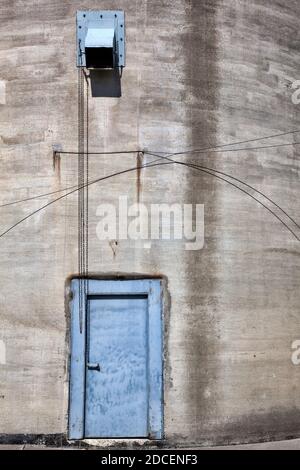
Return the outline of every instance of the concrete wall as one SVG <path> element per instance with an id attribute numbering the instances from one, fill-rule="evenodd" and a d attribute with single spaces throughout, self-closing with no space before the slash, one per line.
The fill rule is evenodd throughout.
<path id="1" fill-rule="evenodd" d="M 2 0 L 0 7 L 0 146 L 1 204 L 74 185 L 77 181 L 77 156 L 65 155 L 54 166 L 52 146 L 59 145 L 65 150 L 77 150 L 77 72 L 75 66 L 75 14 L 77 9 L 124 9 L 126 13 L 127 43 L 127 65 L 122 77 L 122 98 L 90 98 L 90 151 L 142 149 L 171 152 L 257 138 L 300 128 L 299 108 L 291 102 L 291 83 L 298 78 L 300 3 L 296 0 L 181 0 L 25 1 Z M 167 441 L 190 444 L 243 442 L 300 435 L 300 394 L 298 389 L 300 369 L 291 363 L 291 343 L 300 336 L 300 244 L 276 218 L 245 194 L 210 175 L 176 165 L 142 170 L 139 180 L 135 171 L 92 186 L 90 190 L 90 269 L 92 274 L 101 276 L 117 272 L 167 276 L 170 299 L 166 328 L 165 431 Z M 6 345 L 6 363 L 0 365 L 0 418 L 2 434 L 61 434 L 67 430 L 68 385 L 67 370 L 68 340 L 67 279 L 77 274 L 77 199 L 75 195 L 55 203 L 18 226 L 0 240 L 0 279 L 1 339 Z M 103 202 L 117 203 L 119 194 L 128 195 L 129 201 L 198 203 L 205 205 L 205 247 L 199 251 L 185 251 L 182 242 L 153 242 L 149 250 L 140 242 L 120 241 L 114 251 L 108 242 L 99 242 L 96 236 L 96 206 Z M 300 221 L 299 192 L 299 148 L 295 145 L 256 151 L 207 153 L 181 156 L 182 161 L 196 161 L 242 179 L 271 197 L 296 219 Z M 137 165 L 136 154 L 113 156 L 92 156 L 90 174 L 96 177 Z M 1 232 L 54 197 L 44 198 L 1 208 Z M 246 145 L 265 145 L 299 141 L 296 134 Z"/>

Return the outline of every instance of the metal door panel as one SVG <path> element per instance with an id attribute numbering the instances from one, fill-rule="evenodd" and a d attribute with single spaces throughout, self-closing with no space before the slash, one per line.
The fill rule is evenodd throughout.
<path id="1" fill-rule="evenodd" d="M 69 416 L 69 438 L 74 439 L 110 437 L 147 437 L 151 439 L 161 439 L 163 435 L 163 381 L 162 298 L 161 281 L 149 279 L 135 280 L 89 280 L 83 304 L 83 312 L 79 308 L 79 287 L 84 281 L 80 279 L 74 279 L 71 284 L 71 352 L 70 375 Z"/>
<path id="2" fill-rule="evenodd" d="M 100 370 L 86 368 L 85 437 L 146 437 L 148 433 L 148 409 L 147 336 L 147 298 L 122 297 L 89 299 L 87 311 L 87 364 L 99 364 Z"/>

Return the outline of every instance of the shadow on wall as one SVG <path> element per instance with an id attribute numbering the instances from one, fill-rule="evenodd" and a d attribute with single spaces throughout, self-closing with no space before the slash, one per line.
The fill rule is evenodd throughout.
<path id="1" fill-rule="evenodd" d="M 90 77 L 91 89 L 92 97 L 114 97 L 116 98 L 121 97 L 121 79 L 119 71 L 120 70 L 115 69 L 111 70 L 90 70 Z"/>

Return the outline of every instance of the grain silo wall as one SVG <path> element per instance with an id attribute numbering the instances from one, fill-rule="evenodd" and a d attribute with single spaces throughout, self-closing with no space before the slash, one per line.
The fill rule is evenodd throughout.
<path id="1" fill-rule="evenodd" d="M 292 100 L 292 83 L 298 79 L 300 3 L 296 0 L 276 1 L 219 0 L 61 1 L 29 0 L 25 2 L 2 0 L 0 7 L 0 92 L 1 199 L 4 203 L 59 190 L 77 184 L 77 156 L 63 154 L 53 160 L 53 148 L 68 151 L 77 151 L 77 85 L 75 25 L 76 9 L 124 9 L 126 16 L 127 61 L 121 81 L 122 94 L 120 98 L 89 97 L 89 148 L 91 152 L 104 151 L 150 150 L 155 153 L 184 151 L 255 139 L 300 129 L 299 107 Z M 89 270 L 92 277 L 163 277 L 165 281 L 165 326 L 164 431 L 166 444 L 195 445 L 277 439 L 300 435 L 299 369 L 291 361 L 291 344 L 300 336 L 300 244 L 291 232 L 269 211 L 243 192 L 210 174 L 175 164 L 126 173 L 91 186 L 89 208 Z M 0 365 L 0 391 L 1 435 L 6 439 L 19 435 L 66 435 L 68 418 L 69 317 L 68 298 L 70 280 L 78 274 L 77 253 L 77 198 L 74 194 L 55 203 L 25 221 L 0 239 L 0 277 L 1 339 L 6 349 L 6 362 Z M 201 250 L 186 250 L 182 240 L 169 241 L 155 240 L 147 247 L 139 240 L 100 241 L 96 235 L 98 205 L 105 203 L 117 204 L 120 196 L 127 196 L 129 205 L 139 201 L 148 206 L 152 203 L 204 204 L 205 222 L 205 243 Z M 229 152 L 211 151 L 184 154 L 177 158 L 186 163 L 193 162 L 232 175 L 266 194 L 296 220 L 300 220 L 299 194 L 299 145 Z M 90 155 L 90 176 L 97 178 L 140 164 L 140 156 L 134 154 Z M 44 197 L 1 208 L 1 233 L 54 197 Z M 297 142 L 299 134 L 289 135 L 227 147 L 226 150 Z M 297 227 L 279 208 L 263 200 L 297 234 Z M 145 154 L 141 162 L 148 163 L 152 158 Z"/>

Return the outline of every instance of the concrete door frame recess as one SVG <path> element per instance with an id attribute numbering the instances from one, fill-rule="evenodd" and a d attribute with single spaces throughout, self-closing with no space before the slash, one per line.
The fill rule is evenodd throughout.
<path id="1" fill-rule="evenodd" d="M 163 317 L 162 280 L 155 279 L 116 280 L 72 279 L 71 284 L 71 300 L 70 304 L 71 320 L 71 349 L 69 395 L 69 439 L 86 439 L 85 428 L 86 394 L 86 377 L 88 364 L 87 343 L 87 308 L 89 299 L 125 296 L 145 296 L 147 300 L 147 326 L 146 330 L 147 338 L 147 407 L 147 431 L 144 436 L 118 436 L 118 438 L 128 438 L 163 439 Z M 79 297 L 80 283 L 88 282 L 84 301 L 83 318 L 80 318 Z M 98 438 L 105 438 L 103 435 Z"/>

